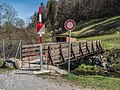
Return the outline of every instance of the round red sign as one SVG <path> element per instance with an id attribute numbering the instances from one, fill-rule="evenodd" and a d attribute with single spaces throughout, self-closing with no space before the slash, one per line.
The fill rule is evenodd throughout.
<path id="1" fill-rule="evenodd" d="M 76 23 L 72 20 L 70 19 L 66 21 L 64 25 L 66 29 L 66 30 L 70 30 L 70 31 L 75 29 L 76 25 Z"/>

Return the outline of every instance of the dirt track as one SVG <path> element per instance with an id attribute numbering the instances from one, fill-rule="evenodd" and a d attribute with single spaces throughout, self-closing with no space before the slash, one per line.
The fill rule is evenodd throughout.
<path id="1" fill-rule="evenodd" d="M 13 71 L 8 72 L 10 73 L 4 74 L 0 74 L 0 90 L 84 90 L 86 90 L 82 88 L 80 89 L 80 88 L 73 85 L 71 85 L 65 82 L 62 82 L 62 83 L 55 80 L 50 79 L 46 78 L 46 79 L 42 77 L 43 76 L 38 77 L 35 75 L 18 74 L 15 74 L 21 72 L 20 70 L 15 70 Z"/>

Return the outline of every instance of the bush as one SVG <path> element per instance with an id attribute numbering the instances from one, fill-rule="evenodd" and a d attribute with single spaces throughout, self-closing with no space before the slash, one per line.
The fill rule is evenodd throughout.
<path id="1" fill-rule="evenodd" d="M 82 64 L 80 66 L 73 71 L 73 73 L 78 75 L 81 74 L 88 75 L 86 74 L 91 75 L 95 75 L 103 71 L 102 67 L 98 66 L 95 66 Z"/>
<path id="2" fill-rule="evenodd" d="M 116 63 L 118 64 L 112 64 L 112 67 L 108 70 L 113 72 L 120 71 L 120 63 Z"/>
<path id="3" fill-rule="evenodd" d="M 3 62 L 4 61 L 0 60 L 0 66 L 2 66 Z"/>

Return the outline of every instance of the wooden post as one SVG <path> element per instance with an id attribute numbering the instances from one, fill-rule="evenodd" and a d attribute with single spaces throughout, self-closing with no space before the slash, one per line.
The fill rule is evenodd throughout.
<path id="1" fill-rule="evenodd" d="M 75 58 L 75 55 L 73 49 L 73 44 L 71 42 L 71 52 L 74 58 Z"/>
<path id="2" fill-rule="evenodd" d="M 95 52 L 93 42 L 94 44 L 93 40 L 91 44 L 92 44 L 92 51 Z"/>
<path id="3" fill-rule="evenodd" d="M 51 51 L 50 53 L 51 49 L 50 51 L 50 46 L 48 46 L 48 54 L 50 61 L 51 59 L 51 64 L 54 65 L 51 55 Z"/>
<path id="4" fill-rule="evenodd" d="M 90 53 L 88 46 L 88 42 L 86 42 L 86 50 L 89 55 Z"/>
<path id="5" fill-rule="evenodd" d="M 19 51 L 21 46 L 19 42 L 19 44 L 16 52 L 15 58 L 17 58 L 18 54 Z"/>
<path id="6" fill-rule="evenodd" d="M 96 46 L 98 52 L 99 50 L 98 41 L 96 41 Z"/>
<path id="7" fill-rule="evenodd" d="M 101 45 L 101 40 L 99 40 L 99 45 L 101 52 L 103 49 Z"/>
<path id="8" fill-rule="evenodd" d="M 22 66 L 23 68 L 23 63 L 22 52 L 22 41 L 20 39 L 20 59 L 22 62 Z"/>
<path id="9" fill-rule="evenodd" d="M 65 60 L 64 57 L 63 58 L 62 47 L 60 43 L 60 55 L 64 63 Z"/>
<path id="10" fill-rule="evenodd" d="M 3 62 L 5 62 L 5 40 L 3 38 Z"/>
<path id="11" fill-rule="evenodd" d="M 79 52 L 83 55 L 84 55 L 81 47 L 81 42 L 79 42 Z"/>
<path id="12" fill-rule="evenodd" d="M 30 56 L 28 56 L 28 57 L 29 69 L 30 67 Z"/>
<path id="13" fill-rule="evenodd" d="M 22 41 L 20 39 L 20 59 L 22 62 Z"/>

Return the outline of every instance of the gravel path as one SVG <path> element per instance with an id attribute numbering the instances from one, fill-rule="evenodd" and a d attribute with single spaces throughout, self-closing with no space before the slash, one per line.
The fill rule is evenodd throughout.
<path id="1" fill-rule="evenodd" d="M 15 70 L 13 71 L 8 72 L 10 73 L 4 74 L 0 74 L 0 90 L 84 90 L 86 90 L 82 88 L 83 89 L 79 89 L 81 88 L 75 86 L 71 86 L 70 84 L 66 83 L 63 82 L 62 84 L 60 83 L 55 82 L 49 79 L 45 79 L 42 77 L 38 77 L 35 75 L 18 74 L 16 74 L 16 72 L 18 73 L 22 71 L 18 70 Z"/>

